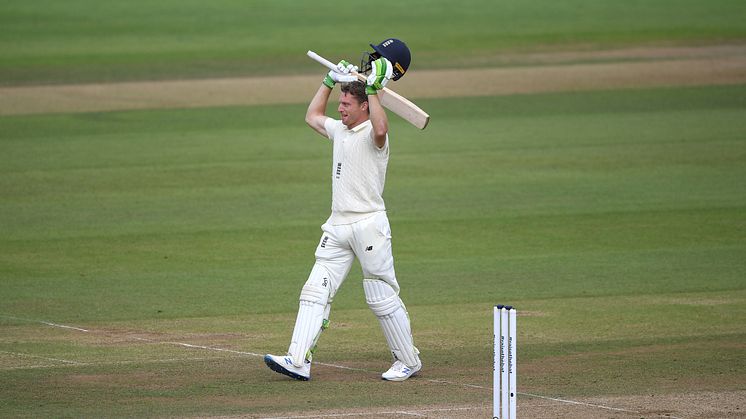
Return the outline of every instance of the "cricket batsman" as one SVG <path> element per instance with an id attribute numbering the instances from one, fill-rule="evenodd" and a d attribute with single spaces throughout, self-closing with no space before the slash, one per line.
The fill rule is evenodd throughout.
<path id="1" fill-rule="evenodd" d="M 265 355 L 264 361 L 273 371 L 304 381 L 310 379 L 313 354 L 321 332 L 328 327 L 331 304 L 336 293 L 346 278 L 356 257 L 362 267 L 363 287 L 367 304 L 379 320 L 394 360 L 393 365 L 381 375 L 384 380 L 401 381 L 408 379 L 422 368 L 418 349 L 414 346 L 408 313 L 399 295 L 400 288 L 395 274 L 390 227 L 383 198 L 386 170 L 390 152 L 387 115 L 376 94 L 391 80 L 397 80 L 404 75 L 411 61 L 410 51 L 404 42 L 392 38 L 371 46 L 375 52 L 365 54 L 360 66 L 364 73 L 370 71 L 365 84 L 352 75 L 358 68 L 343 60 L 327 74 L 308 107 L 305 120 L 312 129 L 332 141 L 333 159 L 331 170 L 332 186 L 332 214 L 321 227 L 323 232 L 315 252 L 315 263 L 301 291 L 299 309 L 287 355 Z M 339 81 L 341 85 L 338 107 L 339 120 L 324 115 L 332 90 Z"/>

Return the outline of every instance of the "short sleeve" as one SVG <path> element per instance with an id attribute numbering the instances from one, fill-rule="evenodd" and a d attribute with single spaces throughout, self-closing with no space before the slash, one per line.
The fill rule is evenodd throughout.
<path id="1" fill-rule="evenodd" d="M 387 157 L 389 153 L 389 138 L 387 133 L 386 135 L 386 140 L 384 145 L 381 149 L 376 145 L 372 138 L 372 136 L 370 140 L 376 152 L 379 157 Z"/>
<path id="2" fill-rule="evenodd" d="M 327 133 L 327 137 L 331 140 L 333 140 L 337 133 L 343 125 L 341 121 L 328 117 L 324 123 L 324 127 Z"/>

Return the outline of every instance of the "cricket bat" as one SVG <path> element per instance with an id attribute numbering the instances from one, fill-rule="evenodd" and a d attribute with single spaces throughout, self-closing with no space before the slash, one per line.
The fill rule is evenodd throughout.
<path id="1" fill-rule="evenodd" d="M 378 96 L 382 105 L 408 122 L 421 130 L 425 128 L 429 122 L 430 116 L 424 111 L 412 102 L 385 86 L 383 89 L 378 91 Z M 336 70 L 336 65 L 323 57 L 310 50 L 306 54 L 311 58 L 331 70 Z M 356 73 L 359 80 L 366 81 L 366 76 L 362 74 Z"/>

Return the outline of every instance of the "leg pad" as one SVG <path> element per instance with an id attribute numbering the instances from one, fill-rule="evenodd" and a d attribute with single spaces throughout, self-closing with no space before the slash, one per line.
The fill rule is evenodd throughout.
<path id="1" fill-rule="evenodd" d="M 328 320 L 330 309 L 330 286 L 325 269 L 319 265 L 315 265 L 305 284 L 301 290 L 299 308 L 293 333 L 288 351 L 293 360 L 293 364 L 298 367 L 311 362 L 314 349 L 321 333 L 328 325 Z"/>
<path id="2" fill-rule="evenodd" d="M 363 285 L 366 297 L 366 301 L 373 312 L 378 318 L 394 358 L 411 367 L 419 365 L 419 352 L 413 343 L 409 317 L 405 307 L 398 294 L 388 283 L 377 279 L 363 279 Z"/>

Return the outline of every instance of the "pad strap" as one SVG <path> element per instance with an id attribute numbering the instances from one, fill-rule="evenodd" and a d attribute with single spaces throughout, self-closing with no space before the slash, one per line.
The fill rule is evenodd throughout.
<path id="1" fill-rule="evenodd" d="M 329 297 L 329 289 L 325 287 L 307 283 L 303 287 L 300 296 L 300 301 L 304 301 L 312 303 L 325 305 L 328 301 Z"/>

